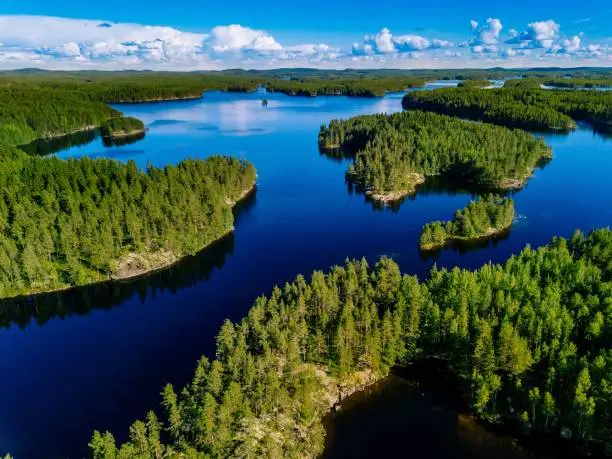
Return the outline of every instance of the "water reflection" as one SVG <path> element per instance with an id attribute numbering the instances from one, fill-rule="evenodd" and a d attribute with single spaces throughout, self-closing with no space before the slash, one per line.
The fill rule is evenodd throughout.
<path id="1" fill-rule="evenodd" d="M 0 301 L 0 327 L 7 328 L 14 326 L 24 329 L 33 322 L 40 326 L 55 318 L 65 319 L 75 315 L 86 315 L 95 309 L 111 309 L 137 294 L 142 303 L 154 299 L 160 293 L 167 291 L 174 293 L 181 288 L 191 286 L 209 279 L 213 271 L 222 268 L 228 255 L 232 255 L 234 250 L 234 234 L 230 233 L 195 256 L 186 257 L 171 267 L 134 279 L 123 281 L 105 282 L 70 290 L 42 294 L 5 300 Z"/>
<path id="2" fill-rule="evenodd" d="M 440 255 L 443 250 L 452 250 L 462 255 L 473 252 L 485 249 L 494 249 L 501 243 L 510 238 L 512 228 L 509 228 L 493 235 L 469 241 L 459 240 L 454 240 L 443 247 L 434 250 L 420 251 L 423 260 L 435 260 L 439 259 Z"/>
<path id="3" fill-rule="evenodd" d="M 87 130 L 59 137 L 47 139 L 39 139 L 25 145 L 20 146 L 19 148 L 28 154 L 32 155 L 43 156 L 55 153 L 68 148 L 82 146 L 92 142 L 100 136 L 99 130 L 95 129 L 93 130 Z"/>
<path id="4" fill-rule="evenodd" d="M 107 148 L 120 147 L 137 143 L 145 138 L 145 132 L 123 137 L 118 137 L 114 138 L 108 137 L 102 137 L 99 129 L 93 129 L 78 132 L 59 137 L 44 139 L 38 139 L 28 144 L 19 146 L 20 149 L 30 155 L 37 156 L 44 156 L 52 154 L 68 149 L 76 147 L 82 147 L 91 143 L 100 138 L 102 139 L 102 145 Z M 106 152 L 106 154 L 101 156 L 110 156 L 110 152 Z"/>
<path id="5" fill-rule="evenodd" d="M 371 387 L 346 399 L 341 406 L 341 410 L 328 415 L 324 421 L 327 433 L 325 450 L 322 459 L 388 457 L 422 457 L 450 459 L 525 459 L 531 456 L 510 436 L 489 431 L 468 413 L 467 407 L 462 401 L 454 379 L 441 363 L 432 359 L 395 369 L 390 376 Z"/>
<path id="6" fill-rule="evenodd" d="M 505 424 L 485 424 L 470 414 L 469 408 L 462 398 L 459 382 L 447 368 L 443 359 L 431 358 L 393 369 L 390 376 L 361 392 L 354 394 L 343 401 L 339 411 L 331 413 L 323 420 L 327 433 L 325 450 L 321 459 L 388 457 L 422 457 L 446 459 L 485 459 L 576 458 L 576 450 L 572 442 L 560 440 L 554 436 L 524 437 L 518 427 Z"/>

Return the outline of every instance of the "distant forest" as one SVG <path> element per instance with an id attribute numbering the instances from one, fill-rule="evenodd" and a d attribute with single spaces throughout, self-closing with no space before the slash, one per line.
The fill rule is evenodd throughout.
<path id="1" fill-rule="evenodd" d="M 525 89 L 518 84 L 511 84 L 508 88 L 484 90 L 464 88 L 447 88 L 434 91 L 412 92 L 405 95 L 402 102 L 403 108 L 433 111 L 497 124 L 510 127 L 546 130 L 570 130 L 576 128 L 575 120 L 589 122 L 602 129 L 612 129 L 612 92 L 592 91 L 580 91 Z M 532 87 L 533 80 L 522 82 Z"/>

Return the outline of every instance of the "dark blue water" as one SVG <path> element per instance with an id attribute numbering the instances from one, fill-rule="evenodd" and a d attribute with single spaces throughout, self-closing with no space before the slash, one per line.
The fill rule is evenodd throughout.
<path id="1" fill-rule="evenodd" d="M 535 246 L 547 243 L 553 235 L 569 235 L 578 227 L 584 230 L 612 224 L 612 190 L 608 183 L 612 165 L 612 142 L 584 127 L 567 136 L 548 136 L 555 157 L 551 163 L 537 171 L 524 190 L 515 194 L 518 221 L 509 235 L 475 250 L 442 250 L 436 258 L 422 259 L 416 246 L 421 226 L 428 221 L 449 218 L 470 200 L 469 193 L 450 193 L 435 184 L 426 187 L 395 209 L 375 209 L 360 193 L 350 192 L 343 178 L 349 161 L 332 159 L 318 153 L 317 136 L 320 124 L 333 118 L 400 110 L 401 93 L 378 99 L 334 97 L 300 98 L 268 93 L 269 107 L 261 107 L 261 94 L 207 93 L 203 100 L 117 106 L 125 113 L 142 119 L 150 129 L 143 140 L 122 147 L 106 148 L 100 139 L 59 152 L 59 157 L 82 156 L 134 159 L 139 166 L 173 164 L 187 157 L 203 158 L 220 152 L 253 161 L 259 173 L 257 193 L 237 208 L 236 232 L 212 248 L 166 271 L 133 281 L 40 296 L 28 302 L 10 303 L 0 308 L 0 364 L 0 452 L 9 451 L 18 458 L 83 457 L 93 429 L 110 430 L 124 440 L 130 423 L 159 405 L 159 391 L 167 381 L 182 386 L 189 378 L 199 356 L 214 353 L 214 336 L 225 317 L 236 320 L 244 315 L 258 295 L 266 294 L 277 284 L 292 280 L 296 275 L 342 263 L 346 257 L 365 257 L 373 264 L 381 255 L 393 256 L 404 272 L 425 275 L 432 265 L 476 267 L 488 261 L 501 262 L 527 244 Z"/>

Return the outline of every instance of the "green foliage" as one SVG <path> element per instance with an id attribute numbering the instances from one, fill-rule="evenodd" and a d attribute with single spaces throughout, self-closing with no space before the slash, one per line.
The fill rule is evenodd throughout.
<path id="1" fill-rule="evenodd" d="M 553 130 L 568 130 L 576 127 L 575 120 L 587 121 L 601 128 L 612 128 L 612 92 L 594 91 L 560 91 L 537 89 L 522 89 L 525 85 L 529 88 L 532 83 L 526 80 L 510 80 L 506 82 L 507 88 L 482 91 L 470 89 L 447 88 L 434 91 L 407 93 L 401 102 L 405 109 L 414 109 L 425 110 L 489 122 L 506 126 L 530 129 Z"/>
<path id="2" fill-rule="evenodd" d="M 69 91 L 60 91 L 36 87 L 20 88 L 8 87 L 0 89 L 0 145 L 19 145 L 28 143 L 38 138 L 50 138 L 89 128 L 94 129 L 113 116 L 121 115 L 104 103 L 90 100 L 85 94 Z"/>
<path id="3" fill-rule="evenodd" d="M 7 147 L 1 151 L 4 165 L 0 170 L 0 296 L 4 297 L 89 283 L 114 276 L 121 258 L 128 253 L 151 254 L 170 252 L 176 257 L 194 253 L 232 229 L 233 219 L 230 204 L 255 182 L 255 170 L 248 164 L 231 158 L 213 157 L 205 161 L 189 160 L 161 169 L 150 167 L 143 172 L 131 161 L 125 164 L 109 160 L 76 159 L 65 161 L 54 158 L 31 157 Z"/>
<path id="4" fill-rule="evenodd" d="M 100 129 L 103 136 L 107 137 L 124 136 L 143 132 L 145 128 L 144 123 L 139 119 L 132 117 L 113 117 L 101 124 Z"/>
<path id="5" fill-rule="evenodd" d="M 322 125 L 319 136 L 319 146 L 328 151 L 340 150 L 343 155 L 354 156 L 355 160 L 349 171 L 349 178 L 367 188 L 383 192 L 412 189 L 415 174 L 426 176 L 445 175 L 460 182 L 493 189 L 505 188 L 512 182 L 522 183 L 541 159 L 550 156 L 550 150 L 543 141 L 526 132 L 485 124 L 478 124 L 446 116 L 417 111 L 410 111 L 389 115 L 384 114 L 360 116 L 346 120 L 333 120 L 327 125 Z"/>
<path id="6" fill-rule="evenodd" d="M 383 376 L 393 364 L 431 355 L 443 356 L 462 383 L 466 398 L 482 417 L 498 415 L 520 420 L 537 431 L 570 426 L 589 447 L 605 448 L 610 446 L 612 367 L 610 312 L 612 305 L 612 272 L 597 254 L 612 254 L 612 231 L 604 228 L 585 237 L 578 233 L 570 242 L 555 238 L 549 246 L 534 250 L 528 247 L 501 266 L 489 264 L 475 271 L 434 269 L 424 284 L 412 276 L 402 276 L 393 260 L 383 259 L 371 270 L 364 261 L 352 261 L 327 273 L 314 272 L 309 283 L 301 275 L 281 289 L 275 288 L 269 298 L 258 298 L 246 317 L 239 324 L 225 323 L 217 338 L 217 357 L 212 363 L 204 358 L 199 362 L 192 382 L 177 394 L 170 385 L 163 390 L 168 446 L 160 445 L 157 426 L 151 443 L 151 429 L 138 420 L 131 429 L 131 440 L 118 450 L 111 435 L 96 432 L 90 445 L 94 459 L 130 452 L 122 457 L 156 457 L 153 447 L 191 457 L 316 457 L 323 445 L 321 418 L 329 408 L 324 384 L 329 375 L 344 380 L 356 372 L 369 370 Z M 586 330 L 598 313 L 607 316 L 606 326 L 597 338 L 589 337 Z"/>
<path id="7" fill-rule="evenodd" d="M 457 211 L 453 220 L 448 222 L 436 221 L 425 225 L 422 230 L 420 238 L 420 248 L 424 250 L 439 248 L 454 240 L 470 240 L 490 236 L 511 226 L 515 215 L 513 199 L 507 198 L 500 198 L 489 195 L 470 202 L 466 208 Z"/>
<path id="8" fill-rule="evenodd" d="M 108 103 L 118 103 L 200 98 L 203 91 L 214 90 L 247 92 L 255 90 L 262 80 L 245 76 L 227 76 L 215 74 L 160 72 L 85 72 L 8 72 L 0 75 L 0 87 L 19 88 L 25 90 L 36 88 L 54 91 L 75 93 L 92 101 Z"/>

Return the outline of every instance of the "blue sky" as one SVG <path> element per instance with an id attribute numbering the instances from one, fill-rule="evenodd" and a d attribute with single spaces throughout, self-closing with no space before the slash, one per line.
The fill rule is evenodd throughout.
<path id="1" fill-rule="evenodd" d="M 327 68 L 370 67 L 425 68 L 431 67 L 556 66 L 596 65 L 612 66 L 612 3 L 601 0 L 573 3 L 561 0 L 553 4 L 521 0 L 514 2 L 473 1 L 468 4 L 445 0 L 433 2 L 404 2 L 380 0 L 366 2 L 313 0 L 307 2 L 253 1 L 211 2 L 188 0 L 161 1 L 151 0 L 107 0 L 100 2 L 77 0 L 4 0 L 0 9 L 0 68 L 27 66 L 51 68 L 116 68 L 199 69 L 237 67 L 262 68 L 297 65 Z"/>

